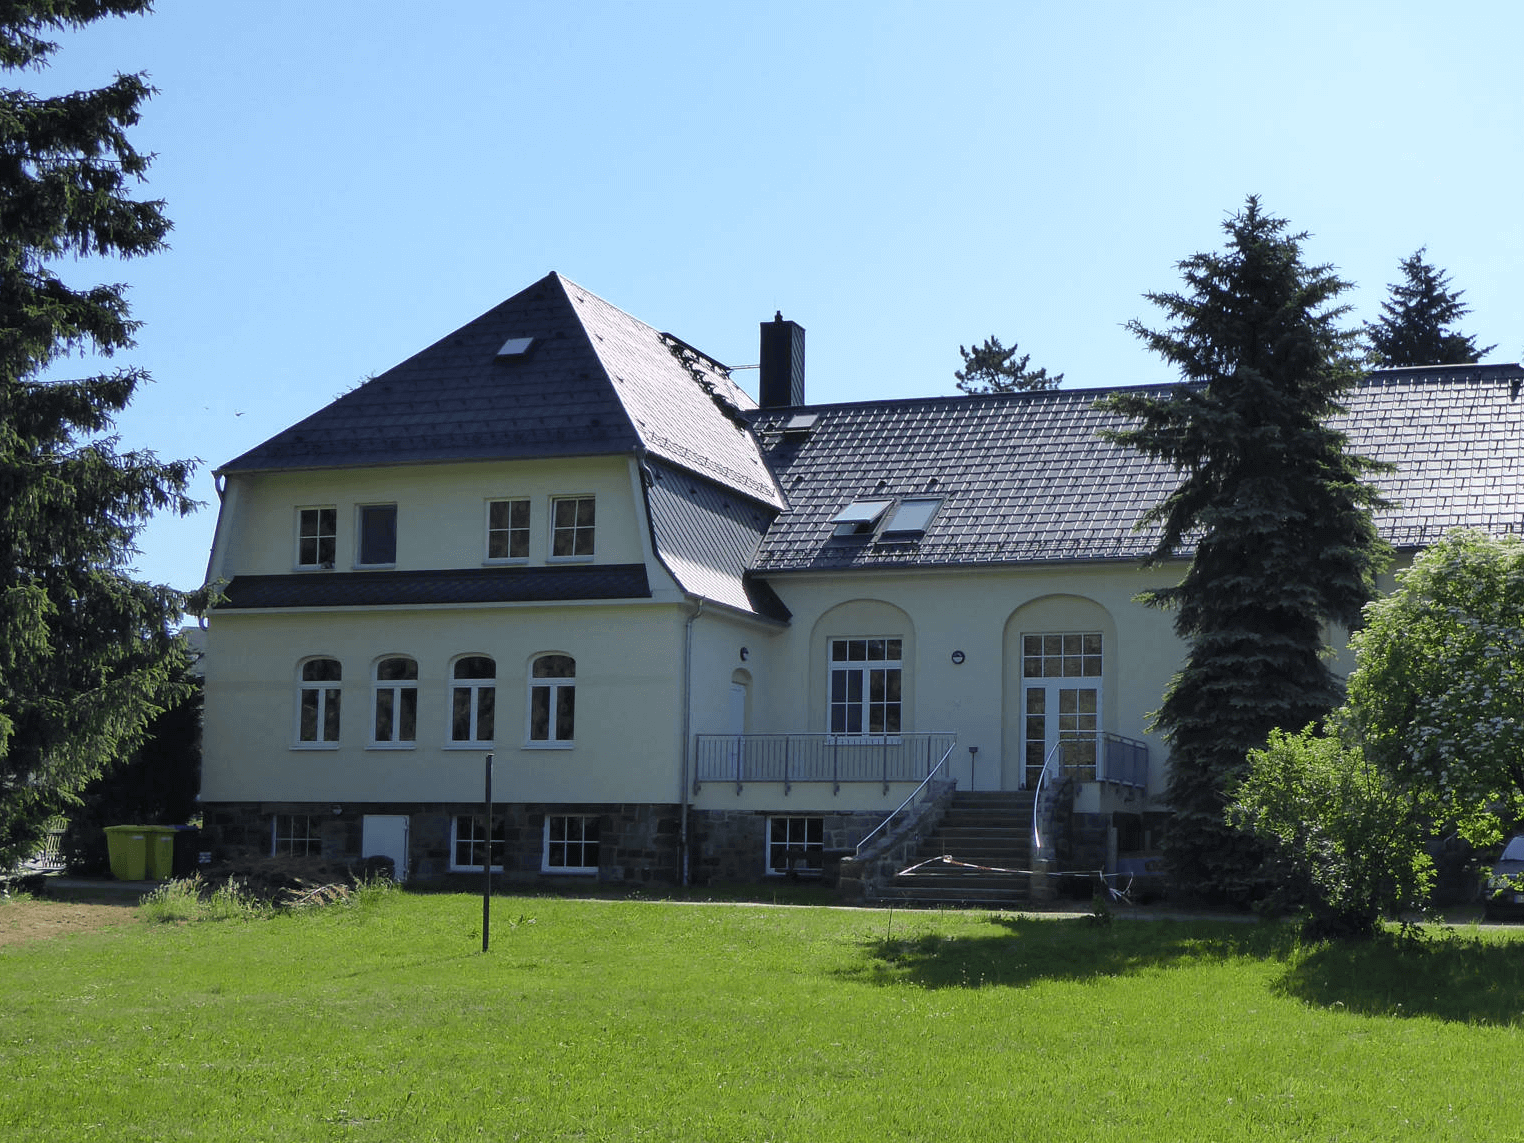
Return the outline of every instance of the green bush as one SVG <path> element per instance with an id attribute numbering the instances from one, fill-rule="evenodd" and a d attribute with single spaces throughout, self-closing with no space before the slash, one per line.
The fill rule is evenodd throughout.
<path id="1" fill-rule="evenodd" d="M 1297 734 L 1274 730 L 1265 749 L 1250 751 L 1248 772 L 1235 791 L 1227 812 L 1228 823 L 1274 842 L 1296 884 L 1286 887 L 1310 907 L 1309 929 L 1319 935 L 1368 936 L 1376 933 L 1381 917 L 1424 907 L 1434 880 L 1433 863 L 1422 844 L 1430 831 L 1416 813 L 1414 799 L 1396 786 L 1390 777 L 1367 762 L 1359 748 L 1309 727 Z"/>

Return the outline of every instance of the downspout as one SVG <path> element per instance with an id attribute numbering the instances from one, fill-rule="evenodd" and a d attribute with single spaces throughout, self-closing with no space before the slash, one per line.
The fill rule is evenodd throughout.
<path id="1" fill-rule="evenodd" d="M 692 654 L 693 626 L 703 610 L 704 601 L 701 597 L 696 599 L 696 607 L 685 623 L 682 724 L 682 778 L 679 844 L 680 860 L 680 884 L 685 887 L 690 883 L 688 823 L 689 819 L 689 778 L 691 734 Z"/>

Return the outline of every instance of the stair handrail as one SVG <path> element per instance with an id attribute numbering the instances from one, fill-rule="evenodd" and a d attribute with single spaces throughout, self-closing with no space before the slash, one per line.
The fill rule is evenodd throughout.
<path id="1" fill-rule="evenodd" d="M 1062 766 L 1054 767 L 1053 763 L 1066 741 L 1061 735 L 1048 754 L 1046 758 L 1034 791 L 1032 834 L 1032 843 L 1034 860 L 1042 853 L 1043 847 L 1040 830 L 1040 819 L 1043 803 L 1042 797 L 1044 785 L 1049 783 L 1050 767 L 1054 776 L 1052 781 L 1056 782 L 1061 774 Z"/>
<path id="2" fill-rule="evenodd" d="M 946 763 L 956 746 L 956 733 L 952 733 L 949 746 L 936 764 L 930 770 L 926 778 L 877 826 L 860 840 L 854 851 L 854 859 L 861 859 L 865 846 L 876 834 L 885 829 L 900 813 L 908 805 L 918 798 Z"/>

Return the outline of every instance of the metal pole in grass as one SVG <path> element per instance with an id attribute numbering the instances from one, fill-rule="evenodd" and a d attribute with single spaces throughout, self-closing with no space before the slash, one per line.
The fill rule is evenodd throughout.
<path id="1" fill-rule="evenodd" d="M 485 843 L 484 862 L 482 933 L 482 952 L 487 953 L 489 948 L 491 883 L 492 807 L 492 799 L 493 754 L 489 753 L 485 756 L 484 779 L 484 817 L 487 836 Z"/>

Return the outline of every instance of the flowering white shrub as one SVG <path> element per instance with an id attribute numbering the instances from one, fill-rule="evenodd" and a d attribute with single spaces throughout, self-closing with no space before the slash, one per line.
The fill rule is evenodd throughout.
<path id="1" fill-rule="evenodd" d="M 1455 822 L 1476 844 L 1493 840 L 1524 811 L 1524 544 L 1514 537 L 1496 538 L 1474 531 L 1458 531 L 1423 553 L 1399 577 L 1396 592 L 1365 607 L 1365 627 L 1351 638 L 1358 664 L 1348 682 L 1347 701 L 1336 717 L 1359 741 L 1367 758 L 1426 801 L 1426 809 L 1438 819 Z"/>

